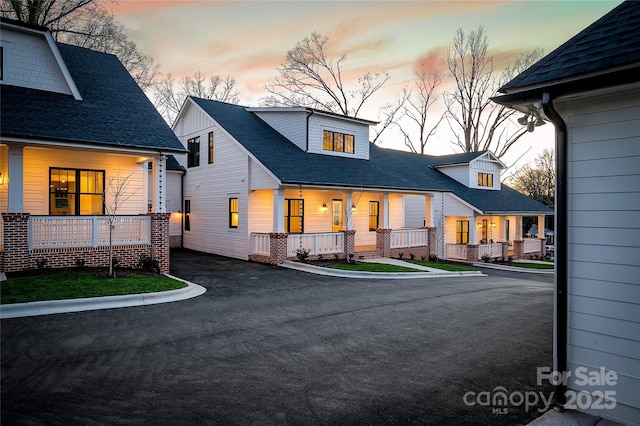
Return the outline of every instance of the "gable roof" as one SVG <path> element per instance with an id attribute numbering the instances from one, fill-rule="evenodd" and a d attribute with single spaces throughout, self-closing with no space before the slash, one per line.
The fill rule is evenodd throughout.
<path id="1" fill-rule="evenodd" d="M 0 134 L 4 137 L 11 137 L 39 141 L 67 142 L 93 146 L 111 146 L 169 152 L 185 152 L 183 146 L 118 59 L 113 55 L 69 45 L 57 43 L 57 47 L 83 99 L 75 100 L 73 96 L 57 93 L 2 84 L 0 88 L 0 119 L 2 124 Z"/>
<path id="2" fill-rule="evenodd" d="M 591 89 L 638 80 L 638 74 L 640 67 L 640 2 L 627 0 L 618 6 L 500 88 L 500 92 L 507 94 L 543 88 L 553 88 L 556 95 L 586 89 Z M 611 78 L 611 74 L 615 74 L 617 78 Z M 603 79 L 604 74 L 610 75 Z M 503 96 L 496 99 L 506 98 Z"/>
<path id="3" fill-rule="evenodd" d="M 533 212 L 549 214 L 551 210 L 520 193 L 505 186 L 503 191 L 491 191 L 468 188 L 433 167 L 438 161 L 438 157 L 415 154 L 409 152 L 386 149 L 370 144 L 369 160 L 341 157 L 304 152 L 252 112 L 242 106 L 192 97 L 192 101 L 208 114 L 275 176 L 284 184 L 319 186 L 339 186 L 357 188 L 400 190 L 425 192 L 429 191 L 452 192 L 482 211 L 503 212 Z"/>

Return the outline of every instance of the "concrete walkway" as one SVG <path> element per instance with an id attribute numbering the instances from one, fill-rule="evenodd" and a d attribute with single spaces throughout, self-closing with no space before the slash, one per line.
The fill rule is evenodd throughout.
<path id="1" fill-rule="evenodd" d="M 166 275 L 168 277 L 186 283 L 187 287 L 175 290 L 161 292 L 115 296 L 44 301 L 0 305 L 0 319 L 75 312 L 137 306 L 172 302 L 189 299 L 200 295 L 206 292 L 205 288 L 177 277 Z"/>

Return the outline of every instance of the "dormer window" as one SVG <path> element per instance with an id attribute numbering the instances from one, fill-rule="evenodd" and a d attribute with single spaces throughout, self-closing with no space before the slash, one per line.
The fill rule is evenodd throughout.
<path id="1" fill-rule="evenodd" d="M 342 152 L 352 154 L 354 153 L 354 135 L 345 134 L 337 132 L 329 131 L 325 130 L 323 134 L 323 150 L 328 151 Z"/>
<path id="2" fill-rule="evenodd" d="M 478 186 L 487 187 L 493 187 L 493 174 L 489 173 L 478 173 L 478 180 L 477 182 Z"/>

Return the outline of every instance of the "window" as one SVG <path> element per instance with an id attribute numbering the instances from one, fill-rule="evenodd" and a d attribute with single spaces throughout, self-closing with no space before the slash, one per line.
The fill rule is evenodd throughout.
<path id="1" fill-rule="evenodd" d="M 188 167 L 194 167 L 199 166 L 200 148 L 200 136 L 188 139 Z"/>
<path id="2" fill-rule="evenodd" d="M 369 204 L 369 231 L 374 231 L 378 228 L 379 224 L 379 202 L 377 201 L 370 201 Z"/>
<path id="3" fill-rule="evenodd" d="M 478 186 L 489 187 L 493 187 L 493 174 L 489 173 L 478 173 Z"/>
<path id="4" fill-rule="evenodd" d="M 507 218 L 506 223 L 506 241 L 509 241 L 510 239 L 510 222 Z"/>
<path id="5" fill-rule="evenodd" d="M 239 213 L 238 198 L 229 198 L 229 228 L 237 228 L 238 226 Z"/>
<path id="6" fill-rule="evenodd" d="M 300 234 L 304 232 L 304 199 L 285 199 L 285 232 L 293 234 Z"/>
<path id="7" fill-rule="evenodd" d="M 468 244 L 469 236 L 469 220 L 457 220 L 456 223 L 456 244 Z"/>
<path id="8" fill-rule="evenodd" d="M 213 132 L 209 132 L 208 137 L 208 163 L 210 164 L 214 162 L 214 134 Z"/>
<path id="9" fill-rule="evenodd" d="M 342 200 L 332 200 L 332 232 L 338 232 L 342 230 L 342 216 L 343 218 L 342 209 Z"/>
<path id="10" fill-rule="evenodd" d="M 324 130 L 323 135 L 323 149 L 327 151 L 344 152 L 354 154 L 354 136 L 346 134 Z"/>
<path id="11" fill-rule="evenodd" d="M 488 221 L 485 219 L 483 219 L 482 222 L 482 239 L 481 243 L 486 244 L 488 243 Z"/>
<path id="12" fill-rule="evenodd" d="M 191 200 L 185 200 L 184 203 L 184 230 L 189 231 L 190 231 L 190 222 L 191 204 Z"/>
<path id="13" fill-rule="evenodd" d="M 50 168 L 50 192 L 49 215 L 104 215 L 104 171 L 53 168 Z"/>

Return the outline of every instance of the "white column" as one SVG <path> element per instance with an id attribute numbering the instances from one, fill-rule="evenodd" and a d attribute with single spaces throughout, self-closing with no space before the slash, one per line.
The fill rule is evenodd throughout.
<path id="1" fill-rule="evenodd" d="M 469 228 L 469 244 L 477 244 L 477 241 L 476 236 L 477 230 L 475 218 L 474 216 L 470 216 L 469 218 L 468 216 Z"/>
<path id="2" fill-rule="evenodd" d="M 346 207 L 345 205 L 346 213 L 346 230 L 352 230 L 353 228 L 353 217 L 352 219 L 353 214 L 352 210 L 353 200 L 353 192 L 351 191 L 347 191 L 346 194 Z"/>
<path id="3" fill-rule="evenodd" d="M 8 213 L 24 213 L 24 200 L 23 196 L 24 190 L 24 164 L 23 155 L 24 145 L 8 145 L 8 190 Z M 50 179 L 47 176 L 47 181 Z"/>
<path id="4" fill-rule="evenodd" d="M 161 155 L 152 160 L 152 211 L 155 213 L 166 213 L 166 193 L 167 189 L 166 182 L 166 155 Z"/>
<path id="5" fill-rule="evenodd" d="M 498 218 L 502 220 L 501 225 L 501 241 L 503 242 L 507 241 L 506 236 L 506 230 L 507 218 L 506 216 Z"/>
<path id="6" fill-rule="evenodd" d="M 273 190 L 273 233 L 285 233 L 284 220 L 284 212 L 285 194 L 285 190 L 281 188 Z"/>
<path id="7" fill-rule="evenodd" d="M 383 197 L 383 224 L 382 228 L 385 229 L 389 229 L 389 194 L 384 192 Z"/>
<path id="8" fill-rule="evenodd" d="M 540 239 L 544 239 L 545 237 L 544 230 L 545 232 L 544 219 L 544 215 L 541 215 L 537 217 L 538 223 L 538 238 Z"/>
<path id="9" fill-rule="evenodd" d="M 523 218 L 522 216 L 518 216 L 516 220 L 517 220 L 517 228 L 516 232 L 517 238 L 513 238 L 521 241 L 524 237 L 523 226 Z"/>
<path id="10" fill-rule="evenodd" d="M 434 197 L 432 196 L 425 196 L 425 203 L 426 207 L 425 212 L 425 221 L 424 226 L 426 227 L 430 227 L 435 226 L 434 213 Z"/>

